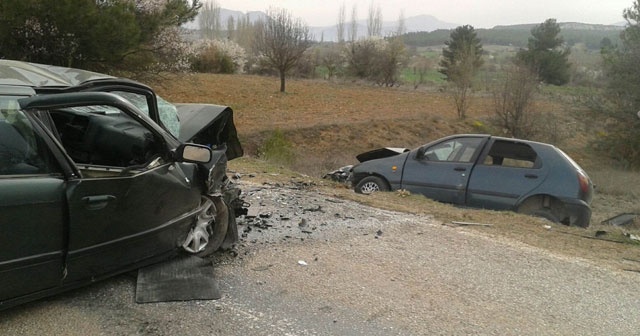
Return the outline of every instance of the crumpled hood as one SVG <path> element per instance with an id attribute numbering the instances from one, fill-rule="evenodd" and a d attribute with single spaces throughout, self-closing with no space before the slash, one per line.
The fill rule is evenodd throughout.
<path id="1" fill-rule="evenodd" d="M 206 145 L 212 148 L 226 144 L 227 148 L 226 155 L 228 160 L 240 157 L 244 154 L 241 144 L 238 138 L 237 131 L 233 121 L 233 112 L 231 108 L 226 106 L 207 104 L 174 104 L 177 109 L 178 115 L 180 119 L 180 132 L 179 140 L 183 142 L 191 142 Z"/>
<path id="2" fill-rule="evenodd" d="M 383 147 L 385 148 L 381 148 L 362 153 L 356 156 L 356 157 L 359 162 L 363 162 L 372 160 L 377 159 L 393 156 L 404 153 L 411 150 L 407 148 Z"/>

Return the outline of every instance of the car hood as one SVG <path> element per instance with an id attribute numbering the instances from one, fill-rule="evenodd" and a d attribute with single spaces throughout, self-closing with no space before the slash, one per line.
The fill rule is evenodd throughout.
<path id="1" fill-rule="evenodd" d="M 401 154 L 410 151 L 406 148 L 384 147 L 385 148 L 380 148 L 359 154 L 356 157 L 359 162 L 363 162 L 371 160 L 389 157 Z"/>
<path id="2" fill-rule="evenodd" d="M 180 121 L 180 133 L 179 140 L 183 142 L 191 142 L 214 147 L 226 144 L 227 148 L 226 155 L 229 160 L 243 156 L 243 150 L 238 137 L 236 128 L 233 121 L 233 112 L 230 107 L 210 104 L 175 104 Z"/>

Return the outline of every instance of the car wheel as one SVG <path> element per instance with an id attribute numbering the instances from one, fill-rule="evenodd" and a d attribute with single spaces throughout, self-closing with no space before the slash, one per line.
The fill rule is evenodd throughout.
<path id="1" fill-rule="evenodd" d="M 187 236 L 182 247 L 188 252 L 200 257 L 209 255 L 219 249 L 225 239 L 228 228 L 229 218 L 229 209 L 222 199 L 218 198 L 211 198 L 203 196 L 199 212 L 196 218 L 196 222 L 194 226 Z"/>
<path id="2" fill-rule="evenodd" d="M 531 211 L 527 213 L 528 215 L 536 217 L 543 218 L 554 223 L 560 223 L 560 221 L 556 215 L 555 216 L 551 210 L 551 209 L 542 208 L 540 209 L 536 209 Z"/>
<path id="3" fill-rule="evenodd" d="M 355 190 L 357 193 L 366 194 L 370 194 L 374 192 L 383 191 L 389 191 L 389 188 L 387 184 L 382 178 L 375 176 L 369 176 L 364 178 L 356 185 Z"/>

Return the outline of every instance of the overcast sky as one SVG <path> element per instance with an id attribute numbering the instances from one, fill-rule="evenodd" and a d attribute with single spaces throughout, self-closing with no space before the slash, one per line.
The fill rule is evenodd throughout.
<path id="1" fill-rule="evenodd" d="M 366 19 L 370 5 L 380 6 L 384 21 L 396 21 L 403 10 L 405 18 L 423 14 L 435 16 L 439 20 L 460 25 L 469 24 L 477 28 L 490 28 L 496 25 L 505 25 L 531 23 L 540 23 L 549 18 L 554 18 L 559 22 L 577 22 L 597 24 L 613 24 L 623 21 L 622 14 L 623 10 L 632 6 L 634 0 L 372 0 L 216 0 L 220 7 L 244 12 L 251 11 L 266 11 L 270 6 L 287 9 L 293 16 L 301 18 L 310 26 L 326 26 L 336 24 L 340 6 L 344 3 L 346 8 L 346 22 L 350 20 L 352 7 L 356 5 L 359 19 Z"/>

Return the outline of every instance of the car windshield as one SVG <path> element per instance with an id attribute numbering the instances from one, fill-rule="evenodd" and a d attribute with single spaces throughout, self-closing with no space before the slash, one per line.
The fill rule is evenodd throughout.
<path id="1" fill-rule="evenodd" d="M 17 101 L 20 98 L 25 98 L 18 96 L 4 96 L 0 95 L 0 119 L 6 119 L 8 115 L 15 114 L 15 111 L 19 110 L 19 105 Z"/>
<path id="2" fill-rule="evenodd" d="M 156 96 L 160 121 L 165 128 L 178 139 L 180 129 L 180 125 L 176 107 L 159 96 Z M 149 117 L 149 110 L 147 98 L 146 96 L 138 93 L 123 91 L 114 91 L 113 93 L 118 95 L 126 99 Z"/>

